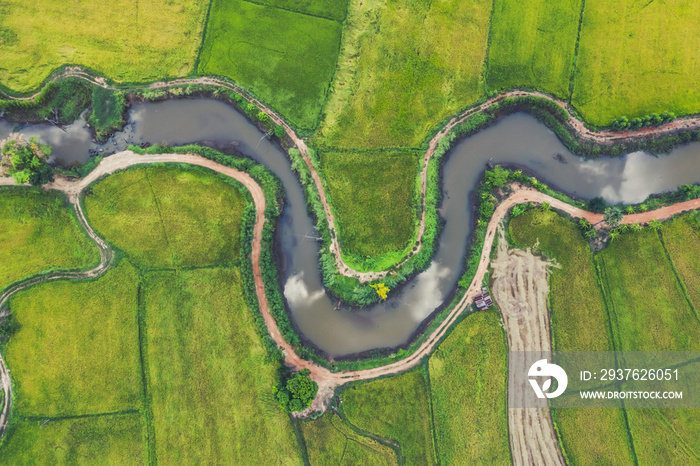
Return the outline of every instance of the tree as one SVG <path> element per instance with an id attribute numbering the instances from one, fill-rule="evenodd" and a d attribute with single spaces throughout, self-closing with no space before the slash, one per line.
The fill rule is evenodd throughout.
<path id="1" fill-rule="evenodd" d="M 487 183 L 491 183 L 493 186 L 501 188 L 505 185 L 508 179 L 510 172 L 499 165 L 497 165 L 491 170 L 487 170 L 485 174 L 485 178 Z"/>
<path id="2" fill-rule="evenodd" d="M 610 227 L 614 228 L 619 225 L 623 218 L 623 213 L 622 208 L 618 206 L 613 206 L 615 207 L 610 207 L 605 210 L 604 215 L 605 223 L 609 225 Z"/>
<path id="3" fill-rule="evenodd" d="M 8 173 L 13 176 L 17 184 L 22 184 L 29 183 L 33 185 L 42 185 L 53 180 L 51 166 L 47 164 L 47 159 L 51 152 L 50 146 L 46 144 L 40 144 L 37 137 L 30 138 L 29 142 L 25 141 L 21 134 L 11 134 L 7 140 L 0 142 L 0 173 Z"/>
<path id="4" fill-rule="evenodd" d="M 297 373 L 293 376 L 286 378 L 286 382 L 278 383 L 276 397 L 279 403 L 289 412 L 301 411 L 309 406 L 315 397 L 318 391 L 318 384 L 310 378 L 310 372 L 307 368 Z"/>

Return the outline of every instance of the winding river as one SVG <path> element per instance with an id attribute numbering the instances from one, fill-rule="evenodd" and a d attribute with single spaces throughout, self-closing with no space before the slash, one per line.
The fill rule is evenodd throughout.
<path id="1" fill-rule="evenodd" d="M 652 193 L 676 189 L 678 185 L 700 181 L 700 142 L 679 147 L 668 156 L 655 157 L 642 153 L 633 153 L 624 157 L 584 160 L 569 153 L 552 132 L 527 114 L 515 114 L 463 141 L 453 148 L 444 164 L 443 177 L 444 200 L 439 212 L 445 221 L 436 255 L 431 266 L 384 302 L 362 311 L 334 310 L 335 303 L 325 294 L 318 267 L 318 243 L 314 240 L 313 224 L 307 212 L 301 187 L 284 152 L 264 138 L 259 130 L 228 105 L 212 99 L 196 99 L 134 105 L 130 112 L 130 124 L 103 146 L 92 144 L 83 120 L 79 120 L 64 131 L 48 125 L 36 125 L 21 129 L 28 136 L 36 135 L 53 146 L 56 160 L 65 165 L 88 160 L 90 149 L 107 153 L 123 149 L 129 144 L 145 142 L 174 145 L 200 141 L 223 147 L 231 147 L 268 167 L 281 179 L 287 194 L 285 211 L 280 223 L 282 257 L 280 272 L 292 319 L 304 337 L 333 358 L 382 347 L 391 347 L 405 344 L 449 295 L 461 273 L 471 224 L 471 209 L 469 194 L 488 162 L 517 164 L 538 174 L 542 180 L 579 197 L 588 198 L 600 195 L 612 202 L 637 203 Z M 0 140 L 14 127 L 0 120 Z"/>

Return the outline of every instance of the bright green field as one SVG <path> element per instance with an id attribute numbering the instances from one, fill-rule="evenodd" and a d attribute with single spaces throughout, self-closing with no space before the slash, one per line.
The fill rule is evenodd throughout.
<path id="1" fill-rule="evenodd" d="M 491 24 L 487 83 L 489 90 L 509 89 L 517 87 L 535 87 L 549 92 L 565 100 L 569 97 L 569 84 L 581 10 L 581 0 L 567 0 L 554 2 L 543 0 L 528 1 L 508 0 L 494 2 L 494 10 Z"/>
<path id="2" fill-rule="evenodd" d="M 13 415 L 34 415 L 45 416 L 94 414 L 140 408 L 142 404 L 137 317 L 138 272 L 125 260 L 119 265 L 94 281 L 79 282 L 63 281 L 51 282 L 32 287 L 12 297 L 10 303 L 13 318 L 21 327 L 7 343 L 4 355 L 12 374 L 13 386 Z"/>
<path id="3" fill-rule="evenodd" d="M 693 305 L 696 316 L 700 305 L 700 256 L 689 251 L 700 251 L 700 216 L 697 212 L 689 214 L 665 223 L 661 231 L 664 246 L 670 257 L 676 272 L 684 283 L 684 289 Z"/>
<path id="4" fill-rule="evenodd" d="M 334 92 L 329 100 L 318 139 L 323 146 L 348 148 L 417 147 L 439 121 L 477 100 L 483 93 L 482 75 L 492 2 L 485 0 L 470 2 L 451 0 L 436 2 L 413 0 L 402 2 L 387 0 L 351 0 L 349 7 L 347 25 L 343 33 L 344 41 L 333 86 Z"/>
<path id="5" fill-rule="evenodd" d="M 358 435 L 336 415 L 328 410 L 321 418 L 311 421 L 307 421 L 300 424 L 305 441 L 309 461 L 311 465 L 328 465 L 332 464 L 349 465 L 397 465 L 397 457 L 392 449 L 372 439 Z"/>
<path id="6" fill-rule="evenodd" d="M 80 227 L 65 198 L 53 192 L 21 187 L 1 187 L 0 192 L 0 257 L 0 290 L 15 281 L 52 268 L 83 269 L 98 263 L 99 257 L 97 249 Z"/>
<path id="7" fill-rule="evenodd" d="M 277 365 L 265 361 L 266 354 L 245 301 L 239 270 L 214 268 L 174 272 L 156 272 L 147 274 L 143 285 L 148 366 L 148 381 L 150 390 L 158 461 L 163 464 L 211 464 L 224 462 L 232 464 L 300 464 L 301 457 L 290 421 L 274 399 L 271 389 L 276 380 Z"/>
<path id="8" fill-rule="evenodd" d="M 241 221 L 240 216 L 233 213 L 242 211 L 245 200 L 239 192 L 215 173 L 202 169 L 183 170 L 172 166 L 160 166 L 128 170 L 112 175 L 93 187 L 94 194 L 85 198 L 86 215 L 94 229 L 140 264 L 149 268 L 197 266 L 232 263 L 238 259 Z"/>
<path id="9" fill-rule="evenodd" d="M 406 248 L 414 237 L 417 221 L 414 198 L 417 191 L 416 174 L 419 169 L 419 154 L 415 152 L 341 152 L 320 152 L 321 167 L 325 175 L 329 193 L 337 214 L 340 240 L 344 254 L 349 264 L 360 266 L 360 270 L 364 269 L 368 258 L 373 258 L 373 262 L 389 262 L 376 269 L 383 270 L 397 261 L 387 256 L 388 261 L 382 261 L 379 256 Z M 404 257 L 403 251 L 397 256 Z"/>
<path id="10" fill-rule="evenodd" d="M 65 64 L 81 64 L 118 81 L 139 82 L 186 75 L 192 72 L 201 37 L 208 2 L 201 0 L 142 0 L 135 2 L 121 0 L 110 2 L 79 2 L 70 4 L 57 0 L 12 0 L 2 3 L 0 17 L 0 83 L 19 91 L 33 90 L 56 68 Z"/>
<path id="11" fill-rule="evenodd" d="M 663 248 L 658 233 L 651 229 L 646 229 L 640 232 L 623 234 L 595 257 L 604 282 L 613 328 L 616 332 L 617 349 L 625 351 L 700 351 L 700 324 L 690 308 Z"/>
<path id="12" fill-rule="evenodd" d="M 347 0 L 252 0 L 251 3 L 261 4 L 284 9 L 292 11 L 339 21 L 342 21 L 345 17 L 347 9 Z"/>
<path id="13" fill-rule="evenodd" d="M 199 70 L 201 74 L 226 76 L 252 91 L 265 102 L 299 128 L 312 129 L 316 126 L 335 69 L 340 42 L 341 24 L 335 21 L 301 14 L 277 8 L 263 6 L 239 0 L 214 0 L 212 7 L 206 36 L 200 58 Z"/>
<path id="14" fill-rule="evenodd" d="M 369 382 L 353 388 L 346 389 L 342 394 L 341 408 L 348 421 L 364 431 L 399 442 L 404 464 L 436 464 L 431 429 L 431 415 L 426 380 L 419 369 L 398 376 Z"/>
<path id="15" fill-rule="evenodd" d="M 145 431 L 141 416 L 137 414 L 130 414 L 71 419 L 52 420 L 42 427 L 40 421 L 22 420 L 9 433 L 3 444 L 2 453 L 0 457 L 0 464 L 12 465 L 27 464 L 43 464 L 47 465 L 66 464 L 136 465 L 147 464 L 147 458 L 144 441 Z"/>
<path id="16" fill-rule="evenodd" d="M 509 442 L 506 393 L 507 379 L 507 347 L 500 317 L 497 311 L 492 310 L 471 315 L 456 327 L 429 359 L 429 368 L 437 445 L 441 464 L 506 464 L 511 462 Z"/>
<path id="17" fill-rule="evenodd" d="M 659 1 L 631 0 L 612 2 L 605 0 L 586 0 L 580 40 L 572 102 L 588 121 L 594 124 L 607 124 L 619 116 L 638 117 L 654 112 L 671 111 L 679 115 L 696 112 L 700 107 L 700 95 L 697 91 L 697 78 L 700 74 L 697 26 L 700 22 L 700 3 L 694 0 Z"/>

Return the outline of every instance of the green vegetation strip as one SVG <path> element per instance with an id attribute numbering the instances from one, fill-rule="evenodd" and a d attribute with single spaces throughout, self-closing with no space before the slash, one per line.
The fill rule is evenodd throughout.
<path id="1" fill-rule="evenodd" d="M 236 464 L 291 464 L 300 462 L 300 454 L 289 419 L 274 399 L 271 388 L 277 377 L 277 363 L 268 360 L 246 303 L 239 270 L 215 268 L 170 272 L 152 272 L 145 275 L 146 334 L 148 339 L 149 381 L 153 409 L 158 461 L 168 465 L 175 462 L 200 463 L 232 462 Z"/>
<path id="2" fill-rule="evenodd" d="M 417 147 L 432 128 L 442 119 L 477 100 L 483 93 L 482 69 L 486 51 L 489 17 L 492 5 L 491 0 L 426 2 L 422 1 L 396 2 L 382 0 L 350 1 L 338 71 L 334 81 L 334 92 L 329 99 L 318 141 L 322 146 L 362 149 L 385 147 Z"/>
<path id="3" fill-rule="evenodd" d="M 12 373 L 13 385 L 13 415 L 27 415 L 52 416 L 102 413 L 141 407 L 141 387 L 138 348 L 137 321 L 137 270 L 125 259 L 115 268 L 96 280 L 85 282 L 63 281 L 45 283 L 28 289 L 12 297 L 10 303 L 13 319 L 18 328 L 7 344 L 3 354 Z"/>
<path id="4" fill-rule="evenodd" d="M 459 324 L 428 360 L 434 416 L 434 426 L 438 453 L 441 464 L 505 464 L 511 461 L 508 433 L 506 397 L 507 371 L 507 347 L 498 312 L 491 310 L 470 315 Z"/>
<path id="5" fill-rule="evenodd" d="M 655 112 L 670 111 L 680 115 L 697 112 L 700 108 L 700 93 L 696 92 L 700 57 L 696 52 L 697 35 L 696 26 L 700 21 L 700 4 L 693 0 L 681 0 L 673 2 L 633 1 L 617 4 L 602 0 L 586 0 L 582 24 L 572 100 L 572 104 L 580 111 L 588 122 L 597 125 L 605 125 L 622 116 L 639 117 Z"/>

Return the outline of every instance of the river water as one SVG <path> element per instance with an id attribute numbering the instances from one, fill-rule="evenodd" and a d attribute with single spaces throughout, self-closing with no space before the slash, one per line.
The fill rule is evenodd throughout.
<path id="1" fill-rule="evenodd" d="M 92 145 L 84 121 L 79 120 L 64 132 L 54 127 L 39 125 L 22 129 L 24 134 L 37 136 L 54 147 L 54 155 L 64 164 L 87 161 L 89 148 L 109 152 L 124 149 L 127 144 L 149 143 L 176 145 L 200 141 L 223 146 L 233 146 L 236 150 L 265 165 L 281 179 L 287 195 L 284 213 L 280 223 L 282 254 L 280 273 L 292 320 L 305 338 L 332 357 L 405 344 L 452 291 L 462 271 L 471 222 L 470 192 L 481 175 L 487 162 L 517 164 L 534 172 L 544 182 L 582 198 L 601 196 L 612 202 L 638 203 L 650 194 L 675 189 L 681 184 L 700 182 L 700 142 L 678 147 L 669 155 L 656 157 L 639 152 L 622 157 L 587 160 L 572 155 L 550 130 L 526 114 L 515 114 L 461 142 L 449 152 L 443 168 L 443 201 L 439 212 L 445 220 L 436 255 L 431 266 L 384 302 L 361 311 L 335 310 L 322 285 L 318 265 L 318 244 L 313 238 L 313 224 L 307 212 L 301 187 L 284 152 L 264 138 L 261 132 L 236 111 L 222 102 L 210 99 L 168 101 L 134 105 L 130 112 L 130 124 L 103 146 Z M 0 120 L 0 140 L 10 132 L 12 126 Z"/>

